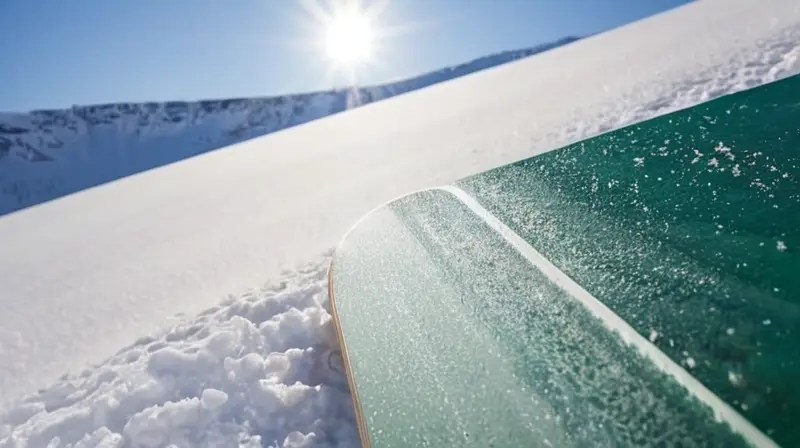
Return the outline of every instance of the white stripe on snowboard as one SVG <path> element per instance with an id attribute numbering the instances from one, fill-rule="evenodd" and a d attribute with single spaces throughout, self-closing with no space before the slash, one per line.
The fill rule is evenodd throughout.
<path id="1" fill-rule="evenodd" d="M 634 346 L 664 372 L 670 375 L 700 401 L 706 404 L 713 410 L 718 421 L 726 423 L 752 445 L 758 447 L 777 447 L 778 445 L 754 426 L 734 409 L 718 397 L 695 378 L 634 329 L 625 321 L 554 265 L 528 243 L 487 210 L 471 196 L 460 188 L 453 186 L 444 186 L 435 188 L 451 193 L 499 234 L 524 256 L 529 262 L 558 286 L 578 300 L 594 315 L 602 321 L 607 328 L 617 332 L 628 345 Z"/>

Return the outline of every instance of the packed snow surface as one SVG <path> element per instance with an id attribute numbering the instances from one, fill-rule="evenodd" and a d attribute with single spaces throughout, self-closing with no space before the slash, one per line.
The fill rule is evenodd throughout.
<path id="1" fill-rule="evenodd" d="M 705 0 L 535 56 L 325 118 L 130 177 L 0 218 L 0 306 L 0 446 L 286 446 L 353 446 L 358 441 L 342 371 L 330 355 L 333 342 L 324 275 L 331 248 L 358 217 L 380 203 L 411 190 L 438 185 L 630 123 L 800 72 L 800 4 L 791 0 Z"/>

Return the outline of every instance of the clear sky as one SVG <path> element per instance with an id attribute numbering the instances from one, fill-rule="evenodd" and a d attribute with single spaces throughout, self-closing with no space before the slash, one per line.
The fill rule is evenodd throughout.
<path id="1" fill-rule="evenodd" d="M 0 80 L 0 111 L 15 111 L 123 101 L 189 100 L 296 93 L 342 85 L 346 78 L 333 69 L 320 45 L 324 40 L 324 28 L 302 4 L 313 0 L 0 0 L 0 41 L 4 42 Z M 690 0 L 360 0 L 365 9 L 377 1 L 383 4 L 380 15 L 373 19 L 374 34 L 381 36 L 373 45 L 372 63 L 358 68 L 359 83 L 368 84 L 411 76 L 503 50 L 529 47 L 568 35 L 583 35 L 599 32 L 684 4 Z M 325 8 L 337 0 L 315 0 Z"/>

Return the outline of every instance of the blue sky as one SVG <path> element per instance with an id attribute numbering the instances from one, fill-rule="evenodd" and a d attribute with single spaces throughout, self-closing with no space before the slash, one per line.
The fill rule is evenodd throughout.
<path id="1" fill-rule="evenodd" d="M 318 46 L 323 36 L 322 26 L 295 0 L 1 0 L 0 5 L 0 41 L 5 42 L 0 73 L 0 111 L 15 111 L 123 101 L 187 100 L 296 93 L 342 85 L 344 78 L 331 70 Z M 689 0 L 390 0 L 374 24 L 377 34 L 384 30 L 397 31 L 376 42 L 375 63 L 359 70 L 359 82 L 367 84 L 407 77 L 500 51 L 532 46 L 568 35 L 583 35 L 606 30 L 684 4 Z M 366 8 L 376 0 L 361 0 Z"/>

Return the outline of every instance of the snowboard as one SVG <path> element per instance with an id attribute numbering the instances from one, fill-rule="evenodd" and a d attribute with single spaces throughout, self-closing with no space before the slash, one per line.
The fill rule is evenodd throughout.
<path id="1" fill-rule="evenodd" d="M 363 446 L 470 446 L 493 447 L 546 446 L 798 446 L 800 432 L 794 423 L 800 412 L 800 260 L 796 254 L 800 238 L 800 77 L 796 76 L 641 122 L 443 186 L 410 193 L 375 209 L 354 225 L 334 251 L 328 275 L 332 313 Z"/>

